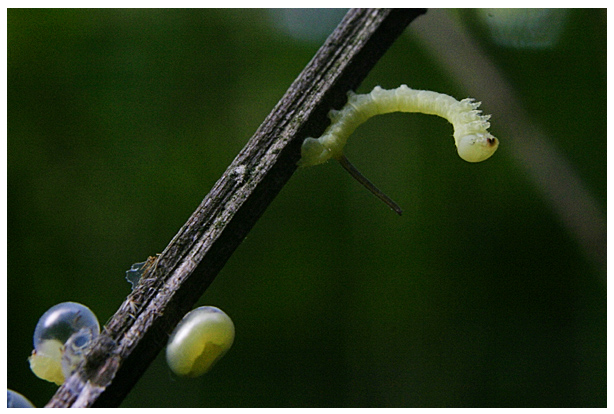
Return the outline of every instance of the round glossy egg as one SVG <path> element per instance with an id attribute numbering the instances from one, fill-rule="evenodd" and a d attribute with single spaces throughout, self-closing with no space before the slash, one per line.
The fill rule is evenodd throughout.
<path id="1" fill-rule="evenodd" d="M 191 311 L 180 321 L 169 340 L 166 352 L 167 363 L 174 373 L 181 376 L 196 377 L 208 372 L 219 359 L 226 353 L 233 343 L 235 335 L 234 324 L 228 315 L 216 307 L 204 306 Z"/>
<path id="2" fill-rule="evenodd" d="M 98 320 L 91 310 L 82 304 L 71 302 L 65 302 L 54 306 L 44 313 L 37 323 L 33 337 L 34 349 L 29 359 L 31 370 L 40 378 L 61 385 L 67 377 L 84 357 L 84 354 L 100 331 Z"/>
<path id="3" fill-rule="evenodd" d="M 8 389 L 7 392 L 7 408 L 36 408 L 26 397 L 19 393 L 15 391 Z"/>

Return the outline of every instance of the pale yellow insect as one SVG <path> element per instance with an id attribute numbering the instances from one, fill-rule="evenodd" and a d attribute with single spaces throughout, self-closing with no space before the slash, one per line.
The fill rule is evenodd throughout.
<path id="1" fill-rule="evenodd" d="M 464 160 L 470 162 L 479 162 L 487 159 L 498 149 L 499 141 L 488 132 L 490 115 L 482 115 L 479 109 L 480 103 L 468 98 L 459 101 L 449 95 L 428 91 L 411 89 L 404 84 L 395 89 L 386 90 L 376 86 L 371 93 L 358 95 L 351 91 L 348 94 L 348 102 L 340 111 L 332 110 L 328 114 L 332 122 L 320 138 L 306 138 L 302 145 L 300 166 L 310 166 L 323 163 L 332 158 L 338 160 L 350 174 L 397 212 L 401 213 L 400 207 L 385 195 L 355 169 L 342 152 L 349 137 L 358 126 L 375 115 L 397 112 L 415 112 L 440 116 L 448 120 L 454 127 L 454 140 L 459 156 Z"/>

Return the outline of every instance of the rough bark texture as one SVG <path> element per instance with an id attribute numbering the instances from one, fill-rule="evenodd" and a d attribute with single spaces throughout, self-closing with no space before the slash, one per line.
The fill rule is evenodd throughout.
<path id="1" fill-rule="evenodd" d="M 344 104 L 347 90 L 356 88 L 379 59 L 410 22 L 425 11 L 404 9 L 352 9 L 345 17 L 273 110 L 185 224 L 149 269 L 143 275 L 135 288 L 105 327 L 82 365 L 58 390 L 47 406 L 52 407 L 118 406 L 166 343 L 169 334 L 182 317 L 202 295 L 234 251 L 294 172 L 300 156 L 300 147 L 304 137 L 320 135 L 329 123 L 325 115 L 333 107 L 338 108 Z"/>

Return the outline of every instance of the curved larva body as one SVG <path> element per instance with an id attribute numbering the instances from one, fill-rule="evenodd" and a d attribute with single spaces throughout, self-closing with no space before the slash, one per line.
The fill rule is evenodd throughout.
<path id="1" fill-rule="evenodd" d="M 371 93 L 359 95 L 349 91 L 347 104 L 339 111 L 332 110 L 328 113 L 332 123 L 320 138 L 306 138 L 302 146 L 302 157 L 298 165 L 309 166 L 324 163 L 330 158 L 339 159 L 343 156 L 343 150 L 348 138 L 357 127 L 372 116 L 394 112 L 416 112 L 441 116 L 449 121 L 454 126 L 454 139 L 460 158 L 470 162 L 478 162 L 489 158 L 498 148 L 498 140 L 487 131 L 490 125 L 488 121 L 490 115 L 481 115 L 481 111 L 477 109 L 481 103 L 468 99 L 458 101 L 451 96 L 429 91 L 417 90 L 401 85 L 398 89 L 386 90 L 376 86 Z"/>
<path id="2" fill-rule="evenodd" d="M 234 341 L 235 333 L 234 325 L 229 316 L 216 307 L 204 306 L 189 312 L 179 323 L 172 334 L 167 345 L 166 356 L 168 365 L 174 373 L 181 376 L 196 377 L 208 372 L 213 366 L 229 349 Z"/>

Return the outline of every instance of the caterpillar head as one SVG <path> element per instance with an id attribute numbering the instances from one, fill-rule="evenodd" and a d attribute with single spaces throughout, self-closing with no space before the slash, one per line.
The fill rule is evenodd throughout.
<path id="1" fill-rule="evenodd" d="M 464 160 L 470 162 L 480 162 L 485 160 L 492 156 L 497 149 L 499 144 L 499 140 L 489 133 L 478 133 L 465 135 L 457 141 L 457 150 L 460 157 Z"/>

